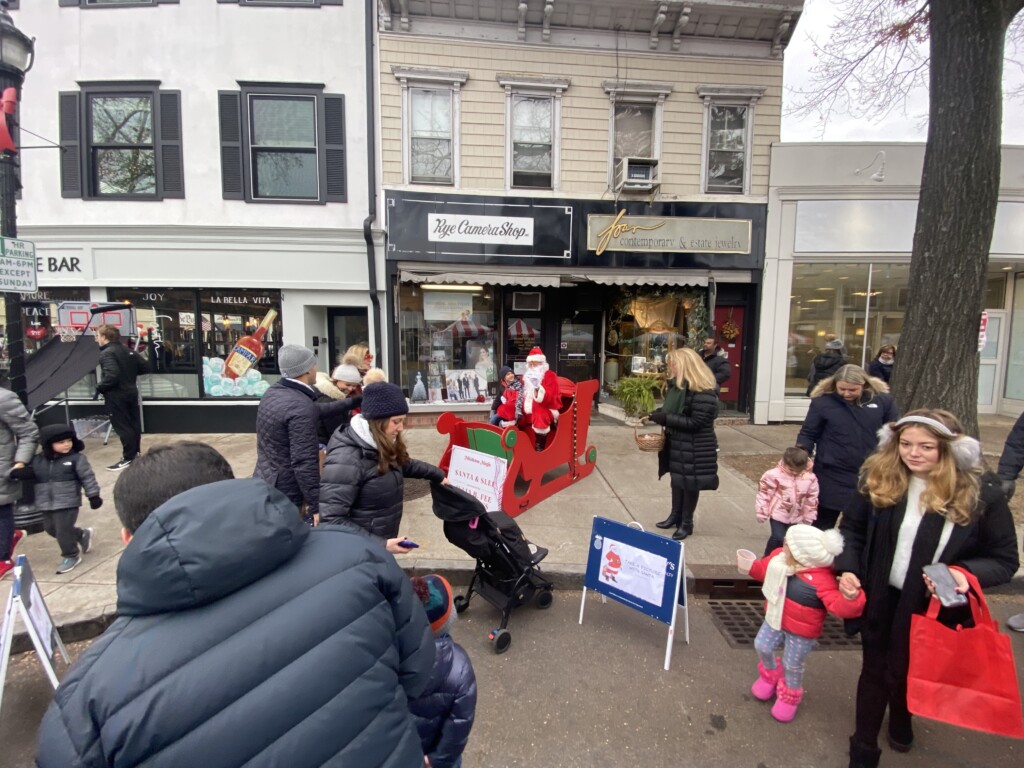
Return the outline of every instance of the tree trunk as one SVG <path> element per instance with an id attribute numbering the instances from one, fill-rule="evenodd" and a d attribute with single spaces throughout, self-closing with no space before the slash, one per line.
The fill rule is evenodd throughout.
<path id="1" fill-rule="evenodd" d="M 1003 55 L 1007 26 L 1020 5 L 1020 0 L 930 0 L 930 103 L 929 124 L 909 280 L 909 302 L 893 377 L 893 392 L 903 413 L 916 408 L 943 408 L 955 413 L 968 433 L 977 436 L 977 400 L 979 367 L 978 334 L 999 189 Z"/>

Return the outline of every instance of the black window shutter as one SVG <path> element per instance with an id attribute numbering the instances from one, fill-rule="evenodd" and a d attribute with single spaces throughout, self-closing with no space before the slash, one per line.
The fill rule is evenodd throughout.
<path id="1" fill-rule="evenodd" d="M 181 114 L 181 91 L 162 91 L 158 92 L 159 104 L 159 131 L 161 183 L 160 197 L 165 198 L 184 198 L 184 183 Z"/>
<path id="2" fill-rule="evenodd" d="M 81 143 L 80 120 L 80 105 L 81 95 L 77 92 L 60 92 L 59 97 L 59 141 L 62 149 L 60 159 L 61 195 L 65 198 L 83 198 Z"/>
<path id="3" fill-rule="evenodd" d="M 326 202 L 347 202 L 345 135 L 345 119 L 344 96 L 324 94 L 323 98 L 324 102 L 325 128 L 325 138 L 324 149 L 326 161 Z"/>
<path id="4" fill-rule="evenodd" d="M 243 151 L 241 117 L 241 93 L 232 91 L 219 91 L 219 115 L 221 150 L 222 189 L 223 199 L 244 199 Z"/>

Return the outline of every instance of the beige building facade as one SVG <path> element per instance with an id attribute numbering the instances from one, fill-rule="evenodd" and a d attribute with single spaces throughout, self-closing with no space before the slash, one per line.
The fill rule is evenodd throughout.
<path id="1" fill-rule="evenodd" d="M 378 21 L 381 175 L 385 198 L 390 313 L 397 323 L 391 364 L 401 375 L 415 404 L 469 407 L 482 396 L 489 406 L 503 364 L 520 373 L 529 350 L 540 346 L 554 369 L 570 379 L 600 378 L 608 391 L 624 376 L 664 376 L 666 354 L 676 347 L 714 337 L 734 367 L 734 378 L 722 386 L 722 400 L 745 413 L 751 404 L 754 342 L 763 256 L 771 145 L 779 140 L 783 53 L 799 18 L 802 2 L 596 2 L 480 0 L 441 2 L 381 1 Z M 449 393 L 447 371 L 476 371 L 478 386 Z"/>

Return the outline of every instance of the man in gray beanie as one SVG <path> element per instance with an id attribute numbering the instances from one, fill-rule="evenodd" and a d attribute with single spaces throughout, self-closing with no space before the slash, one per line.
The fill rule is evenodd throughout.
<path id="1" fill-rule="evenodd" d="M 280 491 L 301 509 L 306 521 L 311 524 L 319 508 L 319 486 L 320 482 L 318 428 L 320 412 L 315 402 L 318 393 L 314 388 L 317 358 L 311 350 L 300 345 L 287 344 L 280 348 L 277 359 L 282 378 L 265 391 L 257 411 L 257 462 L 253 475 Z"/>

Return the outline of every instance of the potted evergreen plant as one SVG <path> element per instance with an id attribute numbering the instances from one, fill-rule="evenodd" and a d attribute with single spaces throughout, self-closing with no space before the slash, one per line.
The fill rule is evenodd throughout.
<path id="1" fill-rule="evenodd" d="M 632 419 L 636 421 L 649 414 L 655 409 L 656 402 L 655 395 L 660 391 L 661 385 L 659 380 L 642 376 L 628 376 L 620 379 L 612 393 L 622 404 L 627 420 Z"/>

